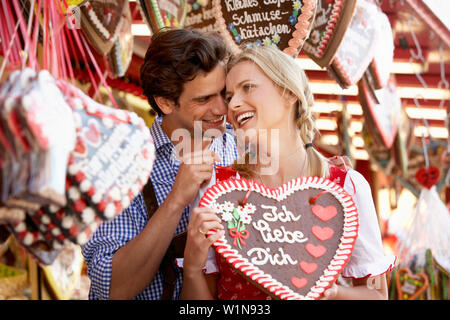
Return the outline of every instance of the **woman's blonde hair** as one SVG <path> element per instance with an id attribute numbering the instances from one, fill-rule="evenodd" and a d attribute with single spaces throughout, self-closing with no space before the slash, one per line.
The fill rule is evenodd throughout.
<path id="1" fill-rule="evenodd" d="M 298 98 L 297 107 L 295 114 L 296 125 L 299 129 L 301 138 L 304 144 L 313 142 L 315 134 L 318 130 L 315 124 L 311 109 L 314 103 L 313 95 L 306 74 L 293 58 L 275 47 L 269 46 L 252 46 L 243 49 L 229 60 L 227 67 L 228 71 L 239 62 L 244 61 L 250 61 L 255 63 L 265 74 L 275 84 L 283 90 L 283 92 L 288 91 Z M 308 170 L 306 175 L 310 176 L 328 177 L 328 166 L 328 160 L 319 152 L 313 147 L 306 148 Z M 247 175 L 254 176 L 252 170 L 248 167 L 247 162 L 248 155 L 245 155 L 246 159 L 245 164 L 238 164 L 244 161 L 236 161 L 232 168 Z"/>

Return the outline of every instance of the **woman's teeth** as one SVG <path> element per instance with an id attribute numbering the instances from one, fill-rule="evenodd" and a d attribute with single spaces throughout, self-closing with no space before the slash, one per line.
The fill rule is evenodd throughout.
<path id="1" fill-rule="evenodd" d="M 253 117 L 256 114 L 253 112 L 246 112 L 246 113 L 239 115 L 236 120 L 240 126 L 241 126 Z"/>

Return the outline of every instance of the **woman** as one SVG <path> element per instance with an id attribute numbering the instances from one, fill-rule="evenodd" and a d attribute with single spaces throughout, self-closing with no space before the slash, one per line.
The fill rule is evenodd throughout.
<path id="1" fill-rule="evenodd" d="M 245 135 L 245 142 L 256 147 L 256 161 L 237 162 L 234 166 L 241 176 L 245 175 L 267 186 L 276 187 L 296 177 L 303 176 L 322 176 L 330 178 L 330 172 L 335 168 L 330 166 L 327 161 L 312 145 L 316 129 L 311 110 L 313 98 L 306 75 L 293 59 L 275 48 L 265 46 L 246 48 L 229 62 L 226 83 L 226 99 L 228 103 L 228 121 L 232 123 L 237 133 Z M 267 299 L 267 295 L 246 281 L 219 258 L 216 264 L 210 245 L 225 233 L 218 216 L 210 208 L 194 208 L 190 221 L 184 260 L 184 282 L 181 298 L 190 299 Z M 384 273 L 394 267 L 395 257 L 385 257 L 382 250 L 381 236 L 369 186 L 366 180 L 354 170 L 350 170 L 343 176 L 342 187 L 353 196 L 359 212 L 359 231 L 352 256 L 342 272 L 342 276 L 352 278 L 353 287 L 346 287 L 335 284 L 324 293 L 324 299 L 387 299 L 387 287 Z M 276 141 L 267 138 L 267 134 L 257 134 L 277 129 L 278 135 Z M 210 229 L 217 229 L 217 233 L 208 238 L 203 235 Z M 264 153 L 274 161 L 268 163 L 260 158 Z M 276 159 L 278 163 L 277 170 L 267 170 Z M 278 146 L 277 152 L 273 154 L 274 144 Z M 216 183 L 213 178 L 210 184 Z"/>

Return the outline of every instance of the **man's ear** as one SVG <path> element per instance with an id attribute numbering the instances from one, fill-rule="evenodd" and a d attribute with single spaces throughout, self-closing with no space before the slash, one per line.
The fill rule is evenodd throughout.
<path id="1" fill-rule="evenodd" d="M 154 96 L 154 99 L 158 106 L 165 115 L 172 113 L 175 108 L 175 102 L 171 100 L 161 96 Z"/>

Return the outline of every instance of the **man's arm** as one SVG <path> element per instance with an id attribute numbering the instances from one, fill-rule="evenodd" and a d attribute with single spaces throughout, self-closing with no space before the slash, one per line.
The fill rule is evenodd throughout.
<path id="1" fill-rule="evenodd" d="M 203 153 L 189 155 L 190 159 L 184 159 L 180 167 L 171 191 L 163 203 L 153 215 L 143 230 L 133 239 L 115 253 L 112 262 L 110 292 L 109 299 L 130 299 L 134 297 L 150 284 L 155 276 L 175 232 L 184 209 L 196 196 L 201 185 L 211 179 L 215 155 L 208 150 Z"/>
<path id="2" fill-rule="evenodd" d="M 113 257 L 112 264 L 110 290 L 109 299 L 132 299 L 149 285 L 152 281 L 168 248 L 181 216 L 184 207 L 173 199 L 176 193 L 171 193 L 156 211 L 143 230 L 134 238 L 116 252 Z"/>

